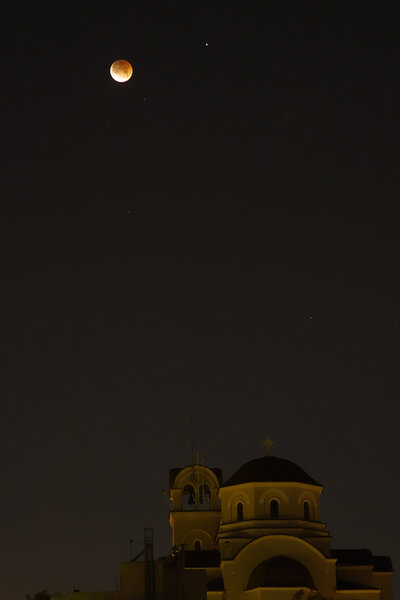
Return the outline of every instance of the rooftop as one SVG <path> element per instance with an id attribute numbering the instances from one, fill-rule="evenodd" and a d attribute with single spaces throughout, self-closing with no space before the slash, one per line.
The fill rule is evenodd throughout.
<path id="1" fill-rule="evenodd" d="M 248 462 L 238 469 L 221 487 L 226 487 L 251 482 L 296 482 L 319 486 L 322 485 L 311 477 L 300 467 L 291 461 L 273 456 L 266 456 L 254 459 Z"/>

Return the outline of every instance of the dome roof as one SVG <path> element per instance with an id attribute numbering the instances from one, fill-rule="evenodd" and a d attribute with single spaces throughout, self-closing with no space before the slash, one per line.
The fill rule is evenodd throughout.
<path id="1" fill-rule="evenodd" d="M 251 482 L 295 482 L 319 486 L 322 485 L 313 479 L 300 467 L 291 461 L 273 456 L 265 456 L 251 460 L 238 469 L 221 487 L 226 487 Z"/>

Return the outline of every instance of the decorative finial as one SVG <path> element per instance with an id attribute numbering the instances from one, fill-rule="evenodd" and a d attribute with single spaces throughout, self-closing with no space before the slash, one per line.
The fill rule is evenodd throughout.
<path id="1" fill-rule="evenodd" d="M 274 443 L 270 438 L 271 437 L 267 437 L 267 438 L 263 443 L 263 444 L 267 449 L 267 455 L 268 457 L 271 453 L 271 448 Z"/>

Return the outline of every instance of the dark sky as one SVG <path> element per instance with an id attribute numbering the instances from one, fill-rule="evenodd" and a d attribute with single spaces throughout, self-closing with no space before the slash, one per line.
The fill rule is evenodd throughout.
<path id="1" fill-rule="evenodd" d="M 154 526 L 157 556 L 169 552 L 168 506 L 160 487 L 168 484 L 168 469 L 190 462 L 190 416 L 195 418 L 195 447 L 205 453 L 207 465 L 222 467 L 226 477 L 247 460 L 264 454 L 263 439 L 272 436 L 275 454 L 295 461 L 326 486 L 322 499 L 322 516 L 334 538 L 333 547 L 371 548 L 375 554 L 391 554 L 396 570 L 400 561 L 398 512 L 399 289 L 399 30 L 388 3 L 299 1 L 246 4 L 236 11 L 227 3 L 188 3 L 185 8 L 159 8 L 149 3 L 15 2 L 1 9 L 1 115 L 2 167 L 0 204 L 1 334 L 1 488 L 0 597 L 15 600 L 42 587 L 69 593 L 75 583 L 82 590 L 116 588 L 120 561 L 129 559 L 129 538 L 139 552 L 144 526 Z M 136 74 L 128 84 L 117 84 L 109 77 L 110 62 L 122 57 L 132 61 Z"/>

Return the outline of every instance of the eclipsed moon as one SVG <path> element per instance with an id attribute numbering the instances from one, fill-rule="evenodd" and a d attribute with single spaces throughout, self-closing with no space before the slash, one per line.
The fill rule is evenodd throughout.
<path id="1" fill-rule="evenodd" d="M 132 65 L 128 61 L 123 59 L 120 59 L 113 62 L 110 68 L 110 73 L 112 78 L 117 82 L 122 83 L 127 81 L 131 78 L 133 74 L 133 70 Z"/>

